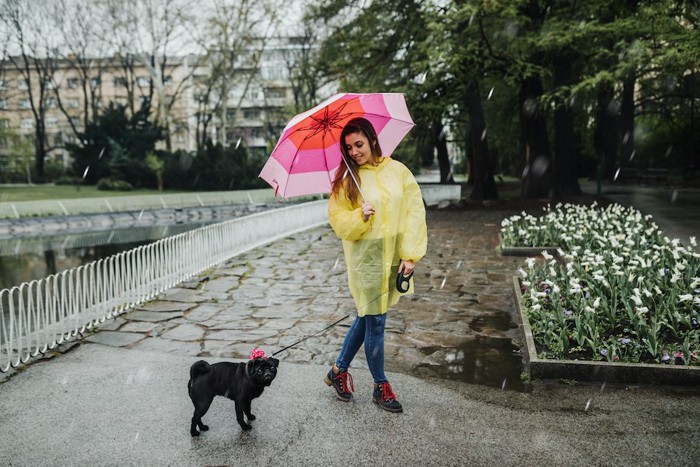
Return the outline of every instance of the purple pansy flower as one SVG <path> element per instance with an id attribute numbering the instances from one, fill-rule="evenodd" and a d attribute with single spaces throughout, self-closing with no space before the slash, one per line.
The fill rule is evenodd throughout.
<path id="1" fill-rule="evenodd" d="M 608 354 L 608 350 L 606 349 L 602 349 L 600 352 L 601 355 L 603 356 L 607 356 Z"/>
<path id="2" fill-rule="evenodd" d="M 670 360 L 671 357 L 666 353 L 663 353 L 665 354 L 661 357 L 661 361 L 665 362 L 669 360 Z"/>
<path id="3" fill-rule="evenodd" d="M 631 342 L 631 339 L 627 338 L 621 338 L 620 341 L 622 344 L 627 344 Z"/>
<path id="4" fill-rule="evenodd" d="M 572 310 L 565 310 L 564 313 L 565 315 L 570 316 L 573 314 Z"/>

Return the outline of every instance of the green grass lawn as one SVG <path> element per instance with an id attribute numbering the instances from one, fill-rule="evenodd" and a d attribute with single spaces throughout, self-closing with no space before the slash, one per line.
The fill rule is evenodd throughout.
<path id="1" fill-rule="evenodd" d="M 13 187 L 0 186 L 0 202 L 8 202 L 49 199 L 64 199 L 83 198 L 106 197 L 140 195 L 151 195 L 183 192 L 180 190 L 164 190 L 162 193 L 152 189 L 137 189 L 130 191 L 102 191 L 98 190 L 93 186 L 79 186 L 59 185 L 55 186 L 45 185 L 30 186 Z"/>

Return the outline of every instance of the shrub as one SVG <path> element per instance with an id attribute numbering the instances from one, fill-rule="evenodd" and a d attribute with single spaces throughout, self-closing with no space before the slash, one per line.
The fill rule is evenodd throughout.
<path id="1" fill-rule="evenodd" d="M 116 180 L 108 178 L 103 178 L 99 180 L 96 186 L 98 190 L 107 191 L 132 191 L 133 187 L 130 183 L 122 180 Z"/>

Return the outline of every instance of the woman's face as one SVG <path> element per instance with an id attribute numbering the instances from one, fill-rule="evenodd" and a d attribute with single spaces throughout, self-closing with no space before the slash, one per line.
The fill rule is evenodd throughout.
<path id="1" fill-rule="evenodd" d="M 366 136 L 361 132 L 346 134 L 345 140 L 346 148 L 348 153 L 355 161 L 360 166 L 361 166 L 367 163 L 374 163 L 374 158 L 371 149 L 370 142 Z"/>

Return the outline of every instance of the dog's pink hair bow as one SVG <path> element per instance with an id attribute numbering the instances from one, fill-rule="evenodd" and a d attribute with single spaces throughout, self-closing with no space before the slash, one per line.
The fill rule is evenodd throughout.
<path id="1" fill-rule="evenodd" d="M 265 353 L 262 349 L 255 347 L 251 352 L 250 359 L 252 360 L 258 358 L 266 358 L 266 354 Z"/>

